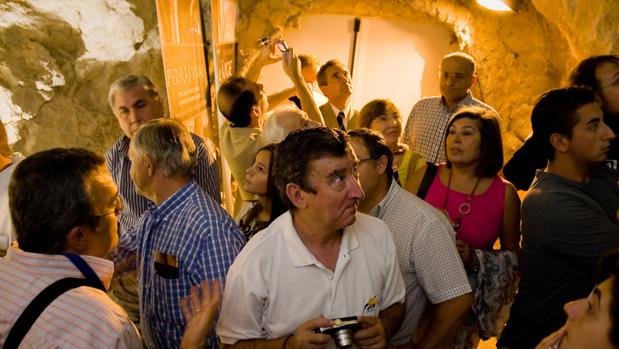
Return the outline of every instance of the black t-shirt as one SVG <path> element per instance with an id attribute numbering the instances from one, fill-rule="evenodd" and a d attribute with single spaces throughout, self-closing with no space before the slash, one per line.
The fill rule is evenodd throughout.
<path id="1" fill-rule="evenodd" d="M 511 309 L 510 318 L 499 342 L 499 346 L 505 346 L 511 349 L 522 349 L 533 348 L 546 336 L 559 329 L 566 322 L 566 316 L 563 311 L 563 304 L 576 299 L 586 297 L 594 286 L 594 270 L 598 257 L 619 245 L 619 224 L 616 217 L 617 198 L 609 186 L 613 184 L 600 176 L 599 172 L 595 169 L 588 184 L 577 183 L 556 175 L 540 172 L 523 202 L 522 209 L 522 218 L 523 242 L 520 259 L 521 279 L 519 290 Z M 604 197 L 597 197 L 594 193 L 605 193 L 611 194 Z M 615 204 L 614 208 L 605 206 Z"/>

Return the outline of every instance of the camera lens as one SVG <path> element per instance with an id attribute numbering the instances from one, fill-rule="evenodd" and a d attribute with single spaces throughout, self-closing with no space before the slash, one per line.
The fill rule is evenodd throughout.
<path id="1" fill-rule="evenodd" d="M 334 339 L 335 344 L 338 349 L 351 348 L 353 344 L 353 331 L 350 329 L 342 329 L 335 331 L 332 335 L 333 341 Z"/>

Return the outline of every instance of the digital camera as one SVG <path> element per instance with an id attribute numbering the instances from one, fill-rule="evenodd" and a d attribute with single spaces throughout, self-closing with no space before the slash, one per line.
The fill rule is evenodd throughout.
<path id="1" fill-rule="evenodd" d="M 348 317 L 333 319 L 334 323 L 333 327 L 321 327 L 315 330 L 316 332 L 330 335 L 334 341 L 337 349 L 351 348 L 353 344 L 353 336 L 354 332 L 358 330 L 362 326 L 355 315 L 351 317 Z"/>
<path id="2" fill-rule="evenodd" d="M 282 40 L 277 40 L 276 43 L 277 48 L 283 53 L 287 52 L 289 49 L 287 45 L 286 41 Z"/>

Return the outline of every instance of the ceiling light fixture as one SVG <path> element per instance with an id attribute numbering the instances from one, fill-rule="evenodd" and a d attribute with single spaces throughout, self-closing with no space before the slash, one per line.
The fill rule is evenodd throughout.
<path id="1" fill-rule="evenodd" d="M 514 1 L 504 0 L 477 0 L 477 3 L 482 6 L 486 8 L 491 10 L 504 12 L 513 11 L 515 10 L 515 6 Z"/>

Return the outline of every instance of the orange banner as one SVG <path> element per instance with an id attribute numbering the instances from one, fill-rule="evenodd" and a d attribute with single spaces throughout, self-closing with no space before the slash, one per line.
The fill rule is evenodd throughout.
<path id="1" fill-rule="evenodd" d="M 237 50 L 235 33 L 238 17 L 238 5 L 236 0 L 212 0 L 211 4 L 213 40 L 215 49 L 214 55 L 216 62 L 216 75 L 217 85 L 236 73 L 236 56 Z"/>
<path id="2" fill-rule="evenodd" d="M 179 120 L 192 132 L 203 137 L 211 138 L 209 128 L 211 124 L 206 102 L 207 90 L 207 77 L 205 61 L 205 53 L 199 0 L 156 0 L 160 39 L 161 43 L 170 117 Z"/>

